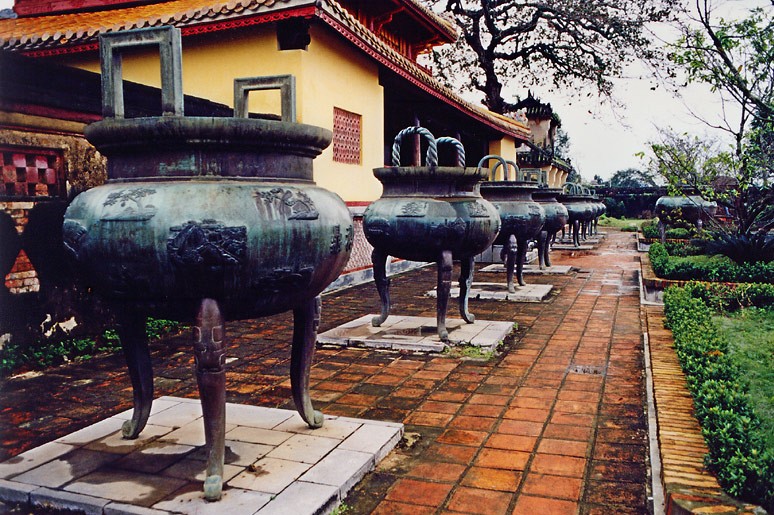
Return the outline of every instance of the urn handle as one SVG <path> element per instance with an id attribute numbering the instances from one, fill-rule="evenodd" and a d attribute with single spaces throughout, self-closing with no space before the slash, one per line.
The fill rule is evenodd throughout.
<path id="1" fill-rule="evenodd" d="M 565 194 L 574 195 L 572 196 L 583 194 L 579 184 L 570 182 L 566 182 L 563 186 L 563 191 Z"/>
<path id="2" fill-rule="evenodd" d="M 457 156 L 455 166 L 464 168 L 466 160 L 464 147 L 460 141 L 455 138 L 451 137 L 441 137 L 436 140 L 437 145 L 439 146 L 443 144 L 449 144 L 455 147 L 457 152 Z"/>
<path id="3" fill-rule="evenodd" d="M 437 143 L 435 138 L 431 132 L 423 127 L 415 126 L 410 126 L 400 131 L 396 136 L 392 149 L 392 166 L 396 167 L 400 166 L 400 153 L 403 136 L 417 134 L 422 136 L 428 141 L 428 147 L 425 160 L 428 167 L 436 167 L 438 163 Z"/>
<path id="4" fill-rule="evenodd" d="M 498 155 L 491 154 L 483 157 L 479 162 L 477 167 L 479 172 L 489 160 L 493 159 L 497 160 L 497 162 L 490 172 L 489 181 L 496 181 L 496 172 L 499 167 L 502 166 L 504 170 L 504 180 L 508 180 L 508 162 L 514 165 L 516 171 L 518 171 L 518 167 L 511 161 L 506 161 L 502 156 Z"/>
<path id="5" fill-rule="evenodd" d="M 127 49 L 148 46 L 158 46 L 160 58 L 162 116 L 183 116 L 182 63 L 181 33 L 179 28 L 170 26 L 163 27 L 138 29 L 104 34 L 99 36 L 102 94 L 102 113 L 104 118 L 124 118 L 124 101 L 122 79 L 122 57 L 121 52 Z"/>
<path id="6" fill-rule="evenodd" d="M 261 90 L 270 90 L 279 89 L 281 97 L 281 118 L 283 122 L 289 122 L 294 123 L 297 121 L 296 104 L 296 94 L 295 77 L 292 75 L 277 75 L 275 76 L 267 76 L 244 78 L 238 78 L 234 80 L 234 117 L 241 118 L 248 118 L 248 95 L 250 91 Z"/>

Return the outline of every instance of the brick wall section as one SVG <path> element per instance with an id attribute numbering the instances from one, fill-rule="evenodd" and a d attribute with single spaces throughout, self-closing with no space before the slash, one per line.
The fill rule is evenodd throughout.
<path id="1" fill-rule="evenodd" d="M 22 250 L 17 257 L 12 269 L 4 279 L 4 283 L 9 292 L 14 294 L 35 292 L 39 291 L 40 285 L 35 271 L 25 252 Z M 16 226 L 17 231 L 21 236 L 27 223 L 29 211 L 36 205 L 31 201 L 6 201 L 0 203 L 0 209 L 10 214 Z"/>

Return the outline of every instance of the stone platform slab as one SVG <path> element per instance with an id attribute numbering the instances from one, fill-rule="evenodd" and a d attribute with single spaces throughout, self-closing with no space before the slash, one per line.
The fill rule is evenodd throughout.
<path id="1" fill-rule="evenodd" d="M 574 244 L 570 243 L 564 244 L 566 243 L 557 243 L 552 246 L 552 250 L 590 250 L 594 249 L 594 245 L 590 244 L 580 244 L 577 248 Z"/>
<path id="2" fill-rule="evenodd" d="M 469 294 L 469 299 L 492 300 L 519 302 L 542 302 L 548 297 L 554 285 L 538 284 L 528 284 L 524 286 L 516 286 L 516 293 L 509 293 L 505 283 L 473 282 L 470 289 Z M 459 298 L 459 287 L 452 287 L 450 293 L 451 298 Z M 430 297 L 436 297 L 437 293 L 436 288 L 427 292 L 426 295 Z"/>
<path id="3" fill-rule="evenodd" d="M 570 265 L 554 265 L 550 267 L 547 267 L 541 270 L 539 266 L 531 265 L 525 265 L 523 268 L 523 274 L 544 275 L 549 275 L 554 274 L 561 275 L 568 274 L 572 268 Z M 480 272 L 484 272 L 491 273 L 489 272 L 505 273 L 506 269 L 504 264 L 492 264 L 485 267 L 481 268 Z"/>
<path id="4" fill-rule="evenodd" d="M 376 315 L 371 314 L 356 319 L 318 335 L 318 343 L 345 346 L 354 346 L 418 352 L 443 352 L 450 344 L 475 346 L 484 351 L 493 351 L 511 331 L 514 326 L 513 322 L 477 320 L 472 324 L 465 323 L 462 319 L 447 319 L 446 323 L 449 334 L 449 343 L 442 342 L 437 333 L 436 318 L 392 315 L 379 327 L 374 327 L 370 321 Z"/>
<path id="5" fill-rule="evenodd" d="M 327 513 L 335 508 L 351 488 L 399 443 L 403 433 L 403 424 L 330 416 L 326 416 L 323 428 L 311 430 L 294 411 L 227 403 L 226 428 L 226 457 L 223 498 L 214 504 L 204 500 L 202 490 L 205 467 L 204 436 L 200 402 L 195 399 L 162 397 L 154 401 L 148 425 L 137 440 L 124 440 L 119 429 L 123 422 L 131 417 L 131 410 L 123 412 L 0 463 L 0 501 L 25 504 L 33 510 L 43 507 L 99 514 L 156 514 L 186 513 L 230 515 L 279 513 L 308 514 Z"/>

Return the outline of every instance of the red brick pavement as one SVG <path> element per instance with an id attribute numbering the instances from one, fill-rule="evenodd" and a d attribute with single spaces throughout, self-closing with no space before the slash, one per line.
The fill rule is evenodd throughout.
<path id="1" fill-rule="evenodd" d="M 516 321 L 519 326 L 497 355 L 487 361 L 465 360 L 444 356 L 409 355 L 369 350 L 328 348 L 318 349 L 311 381 L 313 401 L 324 413 L 405 422 L 407 437 L 348 497 L 349 513 L 620 514 L 647 513 L 647 452 L 642 333 L 636 272 L 639 266 L 633 234 L 612 232 L 596 252 L 554 252 L 554 264 L 570 264 L 580 269 L 567 276 L 526 276 L 529 282 L 554 284 L 555 292 L 547 303 L 531 304 L 473 300 L 470 307 L 479 319 Z M 0 461 L 131 406 L 131 393 L 120 356 L 109 356 L 48 371 L 42 375 L 0 382 Z M 266 319 L 229 323 L 228 401 L 274 407 L 291 407 L 288 374 L 292 317 L 288 314 Z M 190 348 L 186 334 L 153 345 L 156 394 L 197 397 Z M 394 313 L 434 317 L 435 301 L 422 295 L 434 285 L 437 273 L 431 267 L 393 278 Z M 378 309 L 378 298 L 371 283 L 324 297 L 321 332 Z"/>

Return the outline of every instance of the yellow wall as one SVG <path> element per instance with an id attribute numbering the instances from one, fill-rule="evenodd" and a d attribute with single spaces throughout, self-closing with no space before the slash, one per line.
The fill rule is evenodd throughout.
<path id="1" fill-rule="evenodd" d="M 274 25 L 193 37 L 183 38 L 183 93 L 233 106 L 233 78 L 290 74 L 296 76 L 298 121 L 333 130 L 333 106 L 362 115 L 362 157 L 360 166 L 333 162 L 332 144 L 314 161 L 315 181 L 322 187 L 334 191 L 348 201 L 374 200 L 381 195 L 381 184 L 373 177 L 372 169 L 383 165 L 384 111 L 383 91 L 378 81 L 378 66 L 325 27 L 313 26 L 311 30 L 312 41 L 307 50 L 278 51 Z M 156 50 L 142 50 L 124 55 L 123 79 L 160 87 L 158 56 Z M 249 111 L 279 113 L 279 92 L 252 92 L 249 98 Z M 99 72 L 99 63 L 95 54 L 62 57 L 66 64 Z"/>
<path id="2" fill-rule="evenodd" d="M 502 139 L 490 141 L 489 146 L 489 153 L 492 154 L 502 156 L 507 161 L 516 161 L 516 147 L 515 140 L 511 137 L 503 137 Z M 495 179 L 498 180 L 502 180 L 506 179 L 502 166 L 498 168 Z M 490 169 L 495 166 L 495 161 L 491 160 L 488 166 Z M 509 173 L 514 173 L 509 168 Z M 508 177 L 509 179 L 513 179 L 512 177 Z"/>

